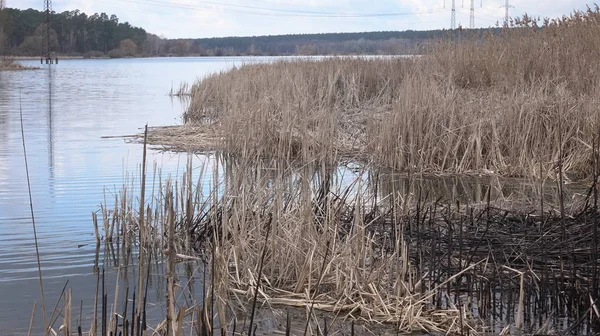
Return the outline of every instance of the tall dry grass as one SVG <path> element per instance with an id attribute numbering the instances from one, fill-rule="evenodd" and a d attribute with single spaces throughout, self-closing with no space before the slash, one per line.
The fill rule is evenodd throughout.
<path id="1" fill-rule="evenodd" d="M 514 27 L 497 34 L 473 37 L 468 31 L 453 40 L 441 40 L 427 46 L 428 54 L 419 58 L 328 58 L 317 60 L 288 60 L 267 64 L 250 64 L 211 76 L 193 85 L 191 90 L 192 102 L 186 114 L 188 123 L 215 122 L 224 133 L 222 146 L 230 153 L 255 157 L 295 158 L 304 162 L 333 160 L 337 154 L 350 155 L 387 167 L 407 171 L 460 172 L 489 171 L 512 176 L 555 176 L 558 167 L 576 177 L 590 176 L 593 144 L 597 142 L 600 115 L 597 108 L 600 97 L 600 68 L 596 59 L 600 48 L 600 12 L 597 7 L 552 21 L 538 22 L 526 17 L 514 21 Z"/>
<path id="2" fill-rule="evenodd" d="M 377 210 L 372 187 L 363 185 L 368 182 L 359 177 L 345 183 L 336 182 L 335 170 L 324 165 L 291 169 L 286 165 L 252 166 L 232 160 L 218 161 L 225 175 L 221 176 L 217 167 L 212 171 L 212 180 L 201 178 L 211 171 L 207 168 L 193 169 L 190 161 L 182 181 L 158 178 L 155 192 L 149 195 L 144 223 L 147 227 L 146 249 L 161 248 L 166 257 L 167 299 L 166 321 L 159 328 L 182 329 L 176 324 L 185 319 L 176 312 L 197 310 L 200 305 L 208 305 L 220 329 L 231 330 L 230 319 L 252 319 L 249 310 L 241 314 L 232 308 L 237 301 L 243 307 L 256 300 L 264 307 L 288 306 L 331 312 L 339 321 L 346 318 L 391 325 L 399 332 L 417 331 L 458 333 L 478 327 L 472 317 L 464 317 L 463 326 L 459 325 L 462 312 L 457 307 L 436 308 L 431 305 L 431 298 L 441 287 L 479 264 L 477 260 L 437 283 L 429 283 L 427 288 L 422 286 L 424 279 L 409 257 L 410 239 L 404 237 L 405 223 L 400 223 L 402 203 L 399 198 L 388 206 L 396 210 Z M 186 287 L 178 284 L 173 272 L 175 264 L 185 260 L 204 260 L 210 270 L 207 297 L 203 303 L 180 305 L 172 299 L 181 296 Z M 113 212 L 104 211 L 109 205 L 103 206 L 102 214 L 112 214 L 115 230 L 105 226 L 105 236 L 128 246 L 136 244 L 141 230 L 139 217 L 131 216 L 135 195 L 125 192 L 115 195 Z M 382 224 L 383 218 L 394 212 L 399 217 L 398 225 Z M 315 325 L 313 314 L 307 313 L 306 320 Z"/>

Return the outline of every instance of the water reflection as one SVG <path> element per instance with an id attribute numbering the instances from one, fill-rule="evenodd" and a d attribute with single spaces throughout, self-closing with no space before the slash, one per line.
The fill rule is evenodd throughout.
<path id="1" fill-rule="evenodd" d="M 508 208 L 518 206 L 522 209 L 539 206 L 541 195 L 545 204 L 549 206 L 558 206 L 560 197 L 560 191 L 556 183 L 548 180 L 543 183 L 538 180 L 507 178 L 495 176 L 445 175 L 413 175 L 401 174 L 388 171 L 378 171 L 373 175 L 378 187 L 378 194 L 381 199 L 391 195 L 400 195 L 400 197 L 409 197 L 411 201 L 431 202 L 438 201 L 444 203 L 459 203 L 465 205 L 482 205 L 488 202 Z M 581 200 L 586 194 L 588 186 L 581 184 L 563 185 L 564 200 Z"/>
<path id="2" fill-rule="evenodd" d="M 53 75 L 52 77 L 53 67 L 48 65 L 47 69 L 48 79 L 48 112 L 47 110 L 48 120 L 47 124 L 48 126 L 48 158 L 49 176 L 50 176 L 49 180 L 50 194 L 52 198 L 54 195 L 54 145 L 53 118 L 52 102 L 53 96 Z"/>

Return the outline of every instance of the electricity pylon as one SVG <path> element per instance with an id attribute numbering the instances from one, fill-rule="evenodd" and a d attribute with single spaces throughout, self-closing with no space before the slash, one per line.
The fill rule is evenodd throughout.
<path id="1" fill-rule="evenodd" d="M 451 18 L 451 29 L 456 29 L 456 0 L 452 0 Z"/>
<path id="2" fill-rule="evenodd" d="M 471 0 L 470 13 L 470 28 L 473 29 L 475 28 L 475 0 Z"/>
<path id="3" fill-rule="evenodd" d="M 52 64 L 52 53 L 53 55 L 52 45 L 50 37 L 51 22 L 52 4 L 52 0 L 44 0 L 45 22 L 45 30 L 43 40 L 44 38 L 44 50 L 47 64 Z"/>
<path id="4" fill-rule="evenodd" d="M 509 21 L 509 11 L 512 6 L 510 4 L 509 0 L 505 0 L 505 5 L 503 6 L 505 9 L 504 27 L 508 27 Z"/>

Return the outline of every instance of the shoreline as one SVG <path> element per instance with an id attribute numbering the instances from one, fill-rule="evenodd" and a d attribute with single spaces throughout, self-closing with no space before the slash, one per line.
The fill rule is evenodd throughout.
<path id="1" fill-rule="evenodd" d="M 31 56 L 16 56 L 7 55 L 3 56 L 0 56 L 0 60 L 4 59 L 8 60 L 23 61 L 30 61 L 39 60 L 43 58 L 44 57 L 36 56 L 37 57 Z M 87 58 L 83 56 L 58 56 L 59 62 L 60 60 L 81 59 L 108 59 L 108 57 L 87 57 Z"/>
<path id="2" fill-rule="evenodd" d="M 297 54 L 257 55 L 221 55 L 223 56 L 207 55 L 189 54 L 187 55 L 162 55 L 140 56 L 142 55 L 127 57 L 112 57 L 107 56 L 97 57 L 73 56 L 57 56 L 59 60 L 86 59 L 134 59 L 157 58 L 220 58 L 243 57 L 254 57 L 258 58 L 263 57 L 293 57 L 308 58 L 331 57 L 402 57 L 419 56 L 421 55 L 393 54 L 388 55 L 386 54 L 329 54 L 309 55 Z M 44 57 L 42 56 L 24 56 L 4 55 L 0 55 L 0 60 L 6 59 L 10 59 L 18 61 L 23 61 L 38 60 Z"/>

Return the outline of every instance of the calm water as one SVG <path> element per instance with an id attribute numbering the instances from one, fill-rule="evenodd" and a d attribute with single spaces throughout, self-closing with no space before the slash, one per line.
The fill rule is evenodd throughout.
<path id="1" fill-rule="evenodd" d="M 141 162 L 141 145 L 127 144 L 121 139 L 102 139 L 103 136 L 134 134 L 147 123 L 152 126 L 177 124 L 185 107 L 177 100 L 173 100 L 167 95 L 172 85 L 177 87 L 181 81 L 193 82 L 196 78 L 252 60 L 239 58 L 170 58 L 165 59 L 91 60 L 65 60 L 50 69 L 46 66 L 40 71 L 0 72 L 0 335 L 26 332 L 33 303 L 40 298 L 21 135 L 19 111 L 22 110 L 30 173 L 48 310 L 53 307 L 67 279 L 74 295 L 73 303 L 84 299 L 85 306 L 92 304 L 96 278 L 93 272 L 95 257 L 95 240 L 91 212 L 98 209 L 106 190 L 113 191 L 123 184 L 125 172 L 135 172 Z M 163 168 L 164 175 L 182 173 L 187 156 L 164 153 L 150 152 L 149 163 L 156 162 Z"/>

